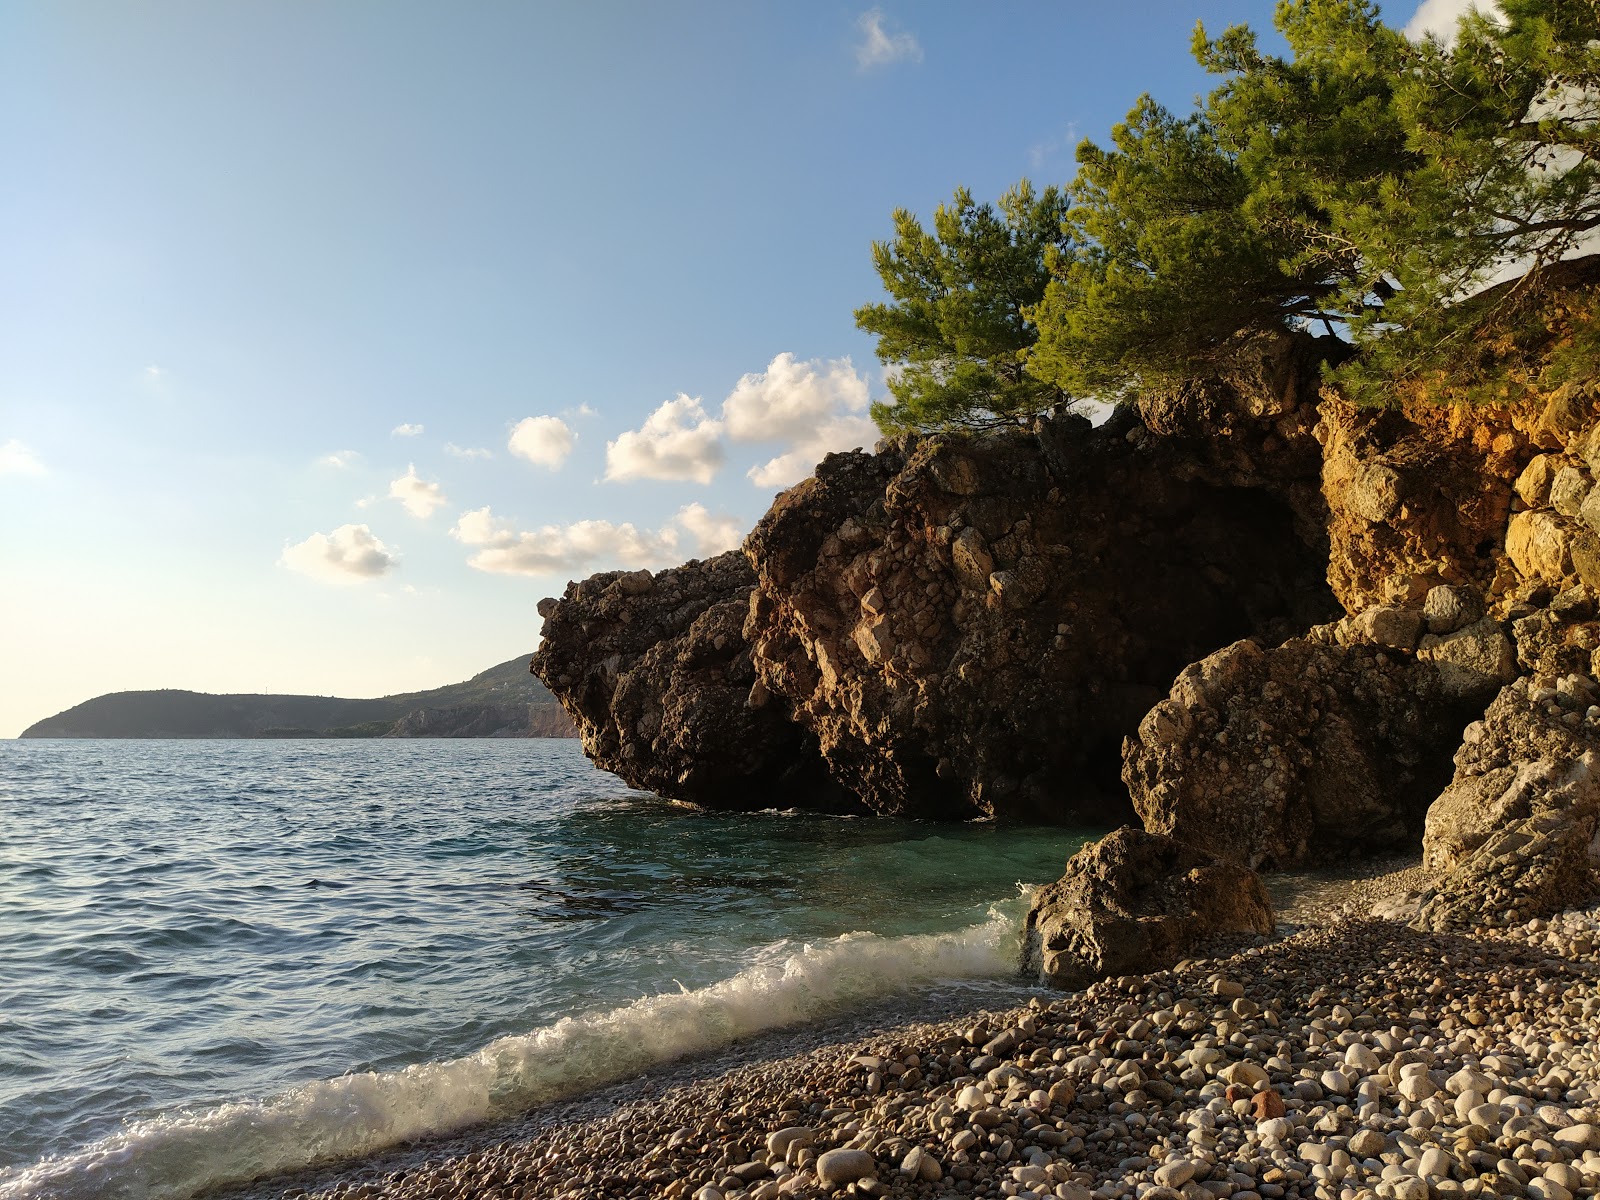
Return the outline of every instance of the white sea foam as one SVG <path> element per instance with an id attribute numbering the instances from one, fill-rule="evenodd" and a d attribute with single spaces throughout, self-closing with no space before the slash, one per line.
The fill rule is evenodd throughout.
<path id="1" fill-rule="evenodd" d="M 227 1104 L 209 1111 L 145 1120 L 82 1150 L 0 1176 L 0 1200 L 175 1200 L 212 1187 L 325 1162 L 364 1156 L 405 1141 L 450 1132 L 630 1076 L 663 1062 L 715 1049 L 743 1037 L 812 1020 L 906 988 L 942 979 L 1001 978 L 1016 971 L 1021 900 L 994 906 L 987 921 L 953 933 L 884 937 L 857 932 L 815 945 L 768 948 L 759 964 L 711 987 L 647 997 L 610 1011 L 569 1018 L 529 1033 L 498 1039 L 468 1057 L 415 1065 L 396 1072 L 358 1074 L 306 1084 L 264 1101 Z"/>

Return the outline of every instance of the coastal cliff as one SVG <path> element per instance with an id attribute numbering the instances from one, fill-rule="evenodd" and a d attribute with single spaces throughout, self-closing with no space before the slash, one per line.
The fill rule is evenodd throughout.
<path id="1" fill-rule="evenodd" d="M 871 452 L 827 456 L 811 477 L 779 496 L 738 553 L 664 572 L 599 575 L 542 604 L 546 637 L 532 665 L 579 724 L 591 757 L 636 785 L 707 807 L 807 806 L 939 819 L 986 818 L 1141 827 L 1156 839 L 1077 861 L 1030 917 L 1032 962 L 1059 983 L 1107 973 L 1109 931 L 1160 918 L 1180 933 L 1158 939 L 1168 965 L 1208 931 L 1260 929 L 1254 870 L 1420 849 L 1429 837 L 1428 886 L 1401 905 L 1425 928 L 1522 922 L 1592 893 L 1597 786 L 1589 781 L 1600 725 L 1595 655 L 1600 648 L 1600 407 L 1587 379 L 1548 380 L 1538 346 L 1503 364 L 1500 402 L 1463 404 L 1442 380 L 1398 391 L 1390 408 L 1357 407 L 1319 377 L 1332 341 L 1285 333 L 1237 341 L 1210 374 L 1149 389 L 1097 427 L 1071 413 L 976 432 L 895 436 Z M 1197 882 L 1186 891 L 1146 878 L 1162 861 Z"/>

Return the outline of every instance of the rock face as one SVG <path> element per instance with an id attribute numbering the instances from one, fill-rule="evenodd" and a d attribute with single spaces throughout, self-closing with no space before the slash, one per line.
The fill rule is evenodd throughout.
<path id="1" fill-rule="evenodd" d="M 1124 779 L 1146 829 L 1173 836 L 1221 859 L 1264 868 L 1282 867 L 1320 858 L 1389 850 L 1417 839 L 1429 804 L 1449 778 L 1451 752 L 1471 711 L 1455 702 L 1434 666 L 1378 644 L 1338 644 L 1334 629 L 1325 628 L 1269 650 L 1245 640 L 1209 655 L 1180 673 L 1168 698 L 1154 706 L 1124 747 Z M 1420 614 L 1397 633 L 1388 617 L 1364 623 L 1368 633 L 1416 641 Z"/>
<path id="2" fill-rule="evenodd" d="M 1172 966 L 1204 940 L 1223 935 L 1266 935 L 1273 931 L 1273 917 L 1266 891 L 1253 871 L 1223 862 L 1169 837 L 1126 826 L 1081 850 L 1071 859 L 1061 880 L 1039 891 L 1027 919 L 1024 966 L 1054 986 L 1076 989 L 1104 977 L 1150 972 Z"/>
<path id="3" fill-rule="evenodd" d="M 873 454 L 829 455 L 812 478 L 779 497 L 745 544 L 759 577 L 744 630 L 764 689 L 816 737 L 836 781 L 881 813 L 1104 821 L 1126 813 L 1115 784 L 1117 746 L 1179 668 L 1214 646 L 1254 633 L 1278 640 L 1332 610 L 1321 576 L 1322 550 L 1296 537 L 1294 511 L 1273 492 L 1205 483 L 1191 458 L 1127 418 L 1099 431 L 1071 418 L 981 436 L 904 439 Z"/>
<path id="4" fill-rule="evenodd" d="M 853 801 L 830 783 L 813 739 L 777 707 L 764 705 L 742 631 L 755 576 L 740 552 L 653 574 L 647 571 L 606 573 L 569 585 L 561 601 L 543 600 L 544 638 L 531 666 L 577 721 L 587 756 L 634 786 L 705 807 L 739 809 L 797 806 L 829 810 L 851 809 Z"/>
<path id="5" fill-rule="evenodd" d="M 1415 925 L 1435 931 L 1511 925 L 1589 901 L 1600 887 L 1594 870 L 1600 856 L 1596 835 L 1600 827 L 1600 714 L 1587 716 L 1593 691 L 1570 678 L 1560 681 L 1562 688 L 1532 686 L 1524 676 L 1502 690 L 1481 720 L 1469 727 L 1456 758 L 1456 777 L 1428 811 L 1424 845 L 1425 865 L 1435 876 L 1433 887 L 1423 895 Z"/>

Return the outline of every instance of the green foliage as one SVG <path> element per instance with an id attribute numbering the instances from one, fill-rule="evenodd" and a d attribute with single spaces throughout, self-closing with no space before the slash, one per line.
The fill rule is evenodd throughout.
<path id="1" fill-rule="evenodd" d="M 1074 390 L 1114 394 L 1142 379 L 1200 369 L 1221 344 L 1241 331 L 1317 323 L 1332 331 L 1382 304 L 1388 288 L 1381 271 L 1341 230 L 1347 209 L 1362 207 L 1390 179 L 1414 169 L 1418 161 L 1395 114 L 1392 88 L 1411 52 L 1401 35 L 1383 26 L 1367 0 L 1299 0 L 1278 5 L 1276 23 L 1294 53 L 1291 58 L 1264 55 L 1246 27 L 1232 27 L 1214 40 L 1197 27 L 1193 49 L 1202 66 L 1228 78 L 1194 114 L 1179 118 L 1145 96 L 1113 132 L 1111 148 L 1083 143 L 1068 223 L 1082 252 L 1055 260 L 1055 275 L 1036 314 L 1041 339 L 1028 364 L 1037 376 Z"/>
<path id="2" fill-rule="evenodd" d="M 872 416 L 885 431 L 984 426 L 1046 411 L 1069 400 L 1062 388 L 1026 374 L 1022 358 L 1038 337 L 1027 311 L 1041 299 L 1049 279 L 1045 251 L 1069 248 L 1062 228 L 1067 202 L 1054 186 L 1037 193 L 1025 179 L 999 199 L 999 212 L 990 204 L 977 205 L 964 187 L 936 211 L 931 233 L 907 209 L 894 212 L 895 239 L 873 244 L 873 262 L 892 302 L 865 305 L 854 313 L 858 327 L 877 336 L 878 358 L 897 369 L 889 384 L 895 403 L 873 405 Z"/>
<path id="3" fill-rule="evenodd" d="M 1339 374 L 1341 383 L 1360 397 L 1373 399 L 1389 384 L 1443 371 L 1472 373 L 1485 345 L 1522 340 L 1526 329 L 1542 325 L 1538 312 L 1563 260 L 1579 250 L 1600 223 L 1600 26 L 1600 7 L 1592 0 L 1503 0 L 1503 21 L 1473 13 L 1463 22 L 1453 48 L 1434 39 L 1414 49 L 1409 68 L 1396 87 L 1395 110 L 1422 165 L 1385 186 L 1370 202 L 1347 213 L 1346 233 L 1369 260 L 1381 266 L 1398 290 L 1381 313 L 1365 314 L 1352 330 L 1367 352 Z M 1514 279 L 1510 286 L 1487 287 L 1497 279 Z"/>
<path id="4" fill-rule="evenodd" d="M 880 356 L 905 368 L 892 387 L 898 404 L 874 412 L 885 427 L 978 424 L 1040 410 L 1070 396 L 1118 397 L 1145 381 L 1205 371 L 1232 338 L 1251 331 L 1300 327 L 1337 335 L 1360 348 L 1334 375 L 1355 399 L 1382 403 L 1415 380 L 1455 374 L 1457 395 L 1499 396 L 1507 386 L 1495 355 L 1522 362 L 1541 340 L 1562 353 L 1565 372 L 1593 339 L 1573 324 L 1553 344 L 1548 312 L 1572 286 L 1571 258 L 1600 248 L 1600 0 L 1502 0 L 1496 18 L 1470 14 L 1453 40 L 1414 43 L 1382 24 L 1372 0 L 1280 0 L 1274 19 L 1290 54 L 1265 55 L 1248 27 L 1234 26 L 1213 38 L 1197 26 L 1193 48 L 1199 63 L 1223 80 L 1192 113 L 1180 116 L 1143 97 L 1105 145 L 1080 145 L 1078 174 L 1064 196 L 1051 188 L 1036 199 L 1025 184 L 1001 202 L 1005 220 L 961 190 L 927 234 L 909 213 L 895 213 L 897 239 L 874 247 L 875 262 L 895 303 L 859 309 L 857 323 L 878 335 Z"/>

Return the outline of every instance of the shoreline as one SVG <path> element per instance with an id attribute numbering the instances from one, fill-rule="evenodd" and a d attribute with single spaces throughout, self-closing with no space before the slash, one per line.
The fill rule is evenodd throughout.
<path id="1" fill-rule="evenodd" d="M 211 1194 L 235 1200 L 311 1195 L 340 1200 L 374 1197 L 691 1197 L 761 1200 L 790 1195 L 1019 1196 L 1276 1199 L 1527 1195 L 1550 1200 L 1592 1195 L 1600 1180 L 1600 1069 L 1586 1046 L 1599 1031 L 1600 907 L 1482 936 L 1432 935 L 1361 914 L 1415 877 L 1414 858 L 1274 876 L 1275 895 L 1297 895 L 1275 940 L 1229 947 L 1151 975 L 1102 982 L 1078 994 L 999 985 L 932 990 L 669 1065 L 509 1122 Z M 846 1145 L 870 1153 L 873 1178 L 836 1190 L 817 1186 L 815 1154 Z M 811 1152 L 768 1153 L 769 1135 L 798 1125 L 813 1129 Z M 1251 1103 L 1258 1086 L 1278 1097 Z"/>

